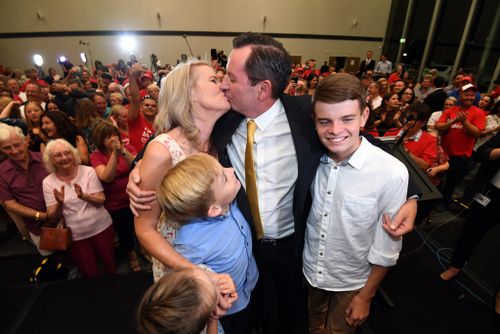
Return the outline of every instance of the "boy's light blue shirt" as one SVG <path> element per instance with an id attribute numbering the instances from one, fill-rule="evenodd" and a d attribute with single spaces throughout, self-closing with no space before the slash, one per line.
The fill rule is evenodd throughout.
<path id="1" fill-rule="evenodd" d="M 258 270 L 252 252 L 252 240 L 250 227 L 237 206 L 234 202 L 227 213 L 223 216 L 198 218 L 191 220 L 188 224 L 181 226 L 177 232 L 174 242 L 175 250 L 193 263 L 206 265 L 217 273 L 227 273 L 232 277 L 238 293 L 238 299 L 232 306 L 227 315 L 233 314 L 246 308 L 249 302 L 251 293 L 256 284 L 258 277 Z"/>

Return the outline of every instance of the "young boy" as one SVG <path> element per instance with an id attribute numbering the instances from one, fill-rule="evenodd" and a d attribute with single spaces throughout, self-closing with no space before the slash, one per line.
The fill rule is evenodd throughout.
<path id="1" fill-rule="evenodd" d="M 313 199 L 312 208 L 308 216 L 303 257 L 303 272 L 309 284 L 309 314 L 311 333 L 338 333 L 354 333 L 357 327 L 368 315 L 371 300 L 390 266 L 395 265 L 401 248 L 401 239 L 395 241 L 383 229 L 384 215 L 394 216 L 405 200 L 407 192 L 408 173 L 404 165 L 395 158 L 370 143 L 359 135 L 360 128 L 364 126 L 369 115 L 363 88 L 356 77 L 346 74 L 339 74 L 325 78 L 317 87 L 313 100 L 314 121 L 318 135 L 327 152 L 322 158 L 311 188 Z"/>
<path id="2" fill-rule="evenodd" d="M 226 333 L 241 333 L 246 332 L 247 320 L 246 308 L 249 301 L 251 292 L 255 286 L 258 276 L 257 267 L 252 252 L 251 232 L 248 224 L 234 201 L 240 187 L 240 183 L 236 177 L 232 168 L 223 168 L 216 159 L 206 154 L 198 154 L 189 157 L 179 163 L 167 172 L 159 188 L 158 195 L 158 202 L 165 212 L 166 216 L 181 224 L 173 245 L 176 251 L 194 264 L 199 265 L 205 265 L 217 273 L 226 273 L 230 275 L 236 287 L 238 298 L 226 314 L 221 320 L 222 325 Z"/>

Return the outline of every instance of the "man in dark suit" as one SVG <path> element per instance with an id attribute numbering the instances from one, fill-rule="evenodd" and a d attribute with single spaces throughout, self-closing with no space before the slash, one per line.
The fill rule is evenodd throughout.
<path id="1" fill-rule="evenodd" d="M 247 149 L 248 123 L 254 122 L 258 125 L 253 136 L 253 165 L 255 169 L 258 203 L 257 218 L 249 203 L 248 195 L 242 187 L 237 198 L 239 207 L 255 231 L 254 253 L 260 272 L 259 283 L 252 297 L 253 303 L 258 306 L 260 324 L 263 333 L 307 333 L 305 290 L 302 284 L 302 263 L 301 259 L 304 241 L 305 223 L 311 205 L 310 187 L 323 150 L 318 140 L 311 117 L 310 100 L 302 97 L 293 97 L 282 94 L 288 83 L 290 72 L 290 59 L 287 52 L 280 43 L 268 36 L 251 33 L 235 38 L 227 67 L 227 75 L 222 85 L 233 109 L 219 120 L 213 131 L 214 142 L 222 165 L 232 166 L 243 185 L 249 187 L 246 176 L 245 153 Z M 395 234 L 406 233 L 411 227 L 406 213 L 402 210 L 405 222 Z M 416 205 L 414 199 L 409 206 Z M 396 218 L 398 225 L 401 218 Z"/>
<path id="2" fill-rule="evenodd" d="M 244 186 L 237 197 L 239 207 L 255 231 L 254 250 L 260 273 L 259 283 L 252 297 L 252 301 L 257 310 L 258 321 L 264 333 L 307 333 L 306 292 L 302 286 L 302 271 L 301 258 L 304 240 L 305 222 L 310 203 L 309 187 L 314 177 L 322 150 L 313 127 L 310 112 L 310 99 L 306 97 L 289 97 L 282 94 L 288 83 L 291 65 L 288 54 L 281 44 L 266 35 L 247 33 L 235 39 L 227 67 L 227 75 L 222 86 L 235 112 L 231 111 L 221 118 L 213 131 L 214 142 L 223 165 L 232 166 Z M 254 136 L 252 163 L 255 169 L 258 198 L 258 211 L 253 213 L 245 192 L 248 186 L 245 168 L 245 154 L 247 143 L 247 125 L 251 121 L 257 125 Z M 258 219 L 262 227 L 255 226 Z M 259 229 L 263 230 L 262 235 L 258 233 Z"/>
<path id="3" fill-rule="evenodd" d="M 436 76 L 433 81 L 434 91 L 431 93 L 424 99 L 423 103 L 429 106 L 433 112 L 443 110 L 444 102 L 448 97 L 448 94 L 444 91 L 445 79 L 440 76 Z"/>
<path id="4" fill-rule="evenodd" d="M 375 60 L 372 59 L 372 55 L 373 55 L 372 51 L 367 51 L 365 60 L 361 61 L 359 71 L 359 78 L 363 78 L 361 77 L 368 71 L 372 71 L 373 73 L 375 66 Z"/>
<path id="5" fill-rule="evenodd" d="M 306 291 L 303 285 L 302 266 L 302 255 L 306 222 L 311 203 L 310 186 L 315 174 L 323 149 L 318 140 L 311 115 L 311 103 L 308 97 L 287 96 L 282 94 L 289 82 L 291 63 L 290 56 L 281 44 L 267 35 L 248 33 L 233 39 L 233 49 L 228 59 L 227 72 L 222 87 L 233 109 L 219 119 L 213 131 L 213 142 L 221 162 L 226 167 L 232 166 L 243 186 L 237 196 L 237 204 L 254 231 L 254 253 L 260 273 L 259 281 L 251 299 L 261 333 L 307 333 L 307 314 Z M 388 229 L 393 236 L 399 237 L 412 229 L 416 211 L 416 201 L 412 200 L 400 210 Z M 138 176 L 131 173 L 133 181 L 129 181 L 128 193 L 134 195 L 132 203 L 148 203 L 134 200 L 141 197 L 141 191 L 137 188 Z M 252 162 L 255 176 L 247 177 L 248 160 L 246 156 L 247 146 L 252 148 Z M 248 190 L 253 177 L 257 200 Z M 253 137 L 253 141 L 246 139 Z"/>

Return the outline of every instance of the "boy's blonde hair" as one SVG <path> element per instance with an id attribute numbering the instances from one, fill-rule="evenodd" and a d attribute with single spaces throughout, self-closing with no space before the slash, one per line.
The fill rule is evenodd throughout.
<path id="1" fill-rule="evenodd" d="M 157 195 L 159 204 L 165 212 L 167 217 L 179 223 L 183 223 L 191 219 L 201 217 L 206 217 L 209 209 L 214 201 L 214 196 L 212 186 L 217 177 L 221 177 L 222 173 L 222 169 L 215 158 L 207 154 L 197 154 L 191 156 L 180 162 L 168 171 L 161 183 Z"/>
<path id="2" fill-rule="evenodd" d="M 139 334 L 189 334 L 200 333 L 206 325 L 209 319 L 210 314 L 216 306 L 217 300 L 216 290 L 208 291 L 199 277 L 195 274 L 202 269 L 185 268 L 185 269 L 170 271 L 150 288 L 146 292 L 141 302 L 138 310 L 137 329 Z"/>

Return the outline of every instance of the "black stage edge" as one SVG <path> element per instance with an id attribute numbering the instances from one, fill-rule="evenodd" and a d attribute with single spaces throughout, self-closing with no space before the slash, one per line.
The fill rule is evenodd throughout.
<path id="1" fill-rule="evenodd" d="M 152 285 L 152 277 L 151 272 L 118 274 L 111 277 L 104 277 L 93 279 L 81 279 L 49 282 L 36 285 L 27 285 L 0 289 L 1 300 L 0 305 L 1 314 L 0 321 L 0 332 L 10 334 L 35 333 L 39 334 L 94 333 L 135 333 L 135 311 L 142 296 L 147 288 Z"/>

